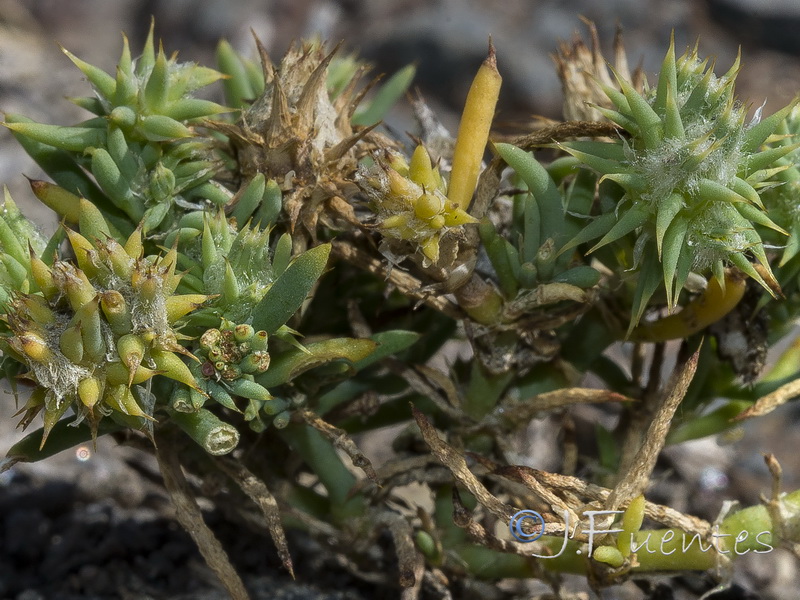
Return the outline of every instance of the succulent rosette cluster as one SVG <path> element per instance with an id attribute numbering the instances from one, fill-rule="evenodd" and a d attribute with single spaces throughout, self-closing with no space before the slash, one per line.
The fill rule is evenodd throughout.
<path id="1" fill-rule="evenodd" d="M 179 341 L 185 338 L 179 332 L 176 323 L 207 300 L 208 296 L 201 294 L 175 294 L 182 275 L 177 272 L 177 251 L 173 249 L 160 256 L 144 256 L 142 232 L 139 227 L 122 243 L 116 242 L 103 218 L 90 203 L 83 201 L 82 234 L 70 229 L 65 230 L 76 262 L 58 259 L 49 264 L 31 250 L 26 262 L 29 272 L 21 291 L 8 291 L 10 298 L 5 307 L 7 332 L 2 339 L 4 353 L 26 367 L 20 374 L 36 386 L 24 409 L 23 423 L 27 424 L 42 411 L 44 418 L 43 445 L 52 426 L 72 407 L 80 419 L 86 419 L 95 434 L 101 417 L 111 415 L 123 422 L 142 427 L 145 419 L 152 419 L 153 404 L 142 386 L 158 373 L 193 389 L 198 384 L 181 355 L 192 356 Z"/>
<path id="2" fill-rule="evenodd" d="M 292 225 L 301 212 L 309 229 L 325 199 L 340 199 L 359 156 L 354 148 L 370 130 L 350 120 L 377 122 L 375 100 L 355 114 L 362 97 L 354 87 L 367 67 L 352 60 L 340 60 L 334 72 L 328 73 L 334 57 L 317 44 L 294 47 L 277 68 L 261 48 L 261 69 L 222 43 L 217 54 L 222 72 L 168 56 L 154 40 L 152 27 L 140 57 L 132 57 L 127 38 L 114 76 L 64 51 L 90 82 L 95 95 L 71 100 L 94 115 L 72 127 L 38 123 L 19 115 L 6 114 L 5 125 L 54 182 L 32 181 L 33 193 L 63 219 L 64 225 L 48 244 L 8 197 L 0 224 L 0 243 L 5 252 L 0 268 L 0 297 L 5 315 L 4 364 L 7 374 L 20 374 L 35 385 L 21 423 L 27 427 L 40 412 L 44 417 L 43 445 L 57 423 L 69 420 L 69 408 L 97 434 L 102 417 L 152 434 L 152 423 L 174 421 L 213 455 L 230 452 L 240 440 L 235 428 L 219 418 L 240 416 L 256 431 L 288 425 L 292 402 L 272 395 L 272 388 L 290 392 L 292 378 L 320 363 L 366 357 L 376 345 L 337 337 L 335 347 L 305 348 L 297 342 L 299 334 L 287 325 L 324 272 L 331 246 L 325 244 L 300 253 L 290 234 L 269 235 L 287 209 Z M 228 101 L 239 113 L 237 123 L 208 120 L 233 109 L 196 96 L 202 88 L 224 78 Z M 414 69 L 382 88 L 384 104 L 401 95 Z M 66 233 L 73 257 L 58 248 Z M 276 355 L 283 370 L 267 373 Z"/>
<path id="3" fill-rule="evenodd" d="M 734 96 L 734 85 L 739 66 L 738 60 L 724 76 L 715 75 L 708 59 L 700 59 L 696 46 L 677 58 L 671 44 L 655 86 L 638 93 L 627 79 L 617 75 L 618 88 L 601 84 L 614 108 L 596 108 L 621 129 L 618 139 L 568 142 L 560 145 L 584 165 L 619 185 L 625 193 L 614 211 L 599 216 L 577 236 L 575 242 L 599 239 L 589 251 L 594 251 L 631 233 L 635 235 L 634 263 L 640 268 L 638 306 L 634 308 L 634 324 L 662 279 L 666 291 L 668 307 L 674 307 L 691 271 L 710 273 L 723 282 L 725 265 L 736 266 L 771 292 L 777 287 L 759 230 L 767 228 L 784 235 L 785 231 L 768 216 L 759 192 L 775 182 L 777 161 L 791 150 L 789 146 L 773 147 L 763 146 L 792 108 L 792 104 L 763 120 L 759 110 L 749 123 L 746 119 L 747 110 Z"/>
<path id="4" fill-rule="evenodd" d="M 220 160 L 214 153 L 215 142 L 210 138 L 197 135 L 193 125 L 201 120 L 229 110 L 220 104 L 195 97 L 196 91 L 224 77 L 220 72 L 194 64 L 178 62 L 174 56 L 168 58 L 160 44 L 156 52 L 152 26 L 141 56 L 133 60 L 127 38 L 114 76 L 63 50 L 92 84 L 94 96 L 71 99 L 78 105 L 94 114 L 92 118 L 69 127 L 37 123 L 19 115 L 7 114 L 5 124 L 54 181 L 67 191 L 88 198 L 104 211 L 107 219 L 121 231 L 128 232 L 141 222 L 146 232 L 171 229 L 183 210 L 202 207 L 209 203 L 224 205 L 231 200 L 232 193 L 212 180 L 220 167 Z M 41 199 L 63 215 L 63 207 Z"/>

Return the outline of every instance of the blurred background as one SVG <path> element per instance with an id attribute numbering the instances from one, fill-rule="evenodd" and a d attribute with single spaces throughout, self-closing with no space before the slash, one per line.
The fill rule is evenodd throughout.
<path id="1" fill-rule="evenodd" d="M 657 72 L 673 30 L 679 52 L 699 39 L 701 55 L 717 57 L 718 72 L 728 70 L 741 46 L 743 65 L 736 85 L 739 98 L 754 109 L 766 102 L 765 115 L 783 106 L 800 91 L 800 3 L 795 0 L 394 0 L 170 0 L 0 0 L 0 111 L 18 112 L 44 122 L 68 124 L 86 117 L 64 97 L 88 94 L 88 84 L 59 49 L 59 44 L 85 60 L 112 73 L 121 49 L 121 31 L 128 35 L 134 55 L 141 46 L 154 16 L 156 33 L 168 52 L 179 50 L 181 59 L 212 65 L 215 43 L 224 37 L 237 49 L 254 56 L 253 32 L 277 60 L 293 41 L 313 34 L 332 43 L 344 40 L 344 52 L 355 51 L 374 65 L 373 73 L 390 73 L 411 62 L 418 64 L 417 86 L 448 128 L 455 132 L 466 91 L 492 35 L 504 81 L 497 120 L 507 123 L 524 123 L 536 115 L 560 119 L 562 97 L 551 59 L 560 42 L 587 31 L 581 16 L 596 22 L 605 53 L 609 55 L 616 25 L 621 24 L 631 67 L 641 63 L 648 76 Z M 128 598 L 177 597 L 191 575 L 195 585 L 214 587 L 192 547 L 163 516 L 169 510 L 156 485 L 148 484 L 147 466 L 134 466 L 141 457 L 111 444 L 100 444 L 96 453 L 89 446 L 44 463 L 16 468 L 0 477 L 0 598 L 24 599 L 105 597 L 102 590 L 129 590 Z M 800 446 L 800 428 L 786 428 L 787 423 L 799 421 L 791 404 L 744 428 L 725 445 L 711 439 L 670 449 L 663 460 L 689 483 L 670 498 L 671 506 L 714 520 L 723 498 L 736 497 L 752 504 L 770 483 L 761 453 L 774 451 L 783 464 L 788 487 L 800 487 L 800 462 L 790 449 Z M 737 576 L 741 599 L 796 597 L 796 563 L 786 552 L 748 558 L 746 571 Z M 34 203 L 23 174 L 37 178 L 41 173 L 0 127 L 0 178 L 26 213 L 51 232 L 58 223 Z M 0 457 L 22 434 L 13 428 L 14 403 L 10 396 L 0 397 Z M 98 542 L 114 525 L 117 536 L 135 540 L 149 556 L 136 562 L 116 546 Z M 105 571 L 109 555 L 141 573 L 110 582 Z M 413 128 L 407 108 L 400 105 L 386 122 L 400 132 Z M 362 598 L 333 590 L 336 584 L 327 583 L 328 590 L 314 598 Z M 533 425 L 528 434 L 546 444 L 546 422 Z M 616 590 L 603 598 L 644 598 L 637 590 Z M 64 521 L 63 508 L 74 503 L 81 510 Z M 696 598 L 691 592 L 659 598 Z M 51 595 L 62 584 L 72 591 Z M 160 581 L 160 595 L 151 589 L 153 581 Z M 135 591 L 137 578 L 143 582 L 141 593 Z M 186 597 L 220 598 L 192 593 Z M 96 528 L 98 537 L 85 536 Z M 265 570 L 254 563 L 254 573 Z"/>

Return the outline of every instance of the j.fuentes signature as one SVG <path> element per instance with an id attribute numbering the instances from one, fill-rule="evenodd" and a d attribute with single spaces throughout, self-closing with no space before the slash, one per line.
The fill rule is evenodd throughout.
<path id="1" fill-rule="evenodd" d="M 684 554 L 691 549 L 696 541 L 700 551 L 705 552 L 713 549 L 720 554 L 730 554 L 730 541 L 720 544 L 720 538 L 733 538 L 733 552 L 737 555 L 744 555 L 752 551 L 756 553 L 768 553 L 775 548 L 761 536 L 768 536 L 771 542 L 771 532 L 767 530 L 759 532 L 754 536 L 757 543 L 762 549 L 751 548 L 740 550 L 739 545 L 744 543 L 750 536 L 750 532 L 742 530 L 737 534 L 721 533 L 716 525 L 712 529 L 711 542 L 706 545 L 698 532 L 690 536 L 684 532 L 678 534 L 673 530 L 666 530 L 655 548 L 650 545 L 652 533 L 647 532 L 644 540 L 637 541 L 637 534 L 631 533 L 630 548 L 633 553 L 643 551 L 652 554 L 658 553 L 669 555 L 681 550 Z M 545 532 L 545 523 L 541 514 L 531 510 L 522 510 L 514 514 L 509 523 L 510 534 L 518 541 L 524 543 L 531 543 L 542 537 Z M 597 528 L 596 518 L 608 515 L 623 514 L 624 511 L 584 511 L 582 515 L 588 519 L 588 528 L 579 531 L 588 536 L 588 555 L 592 556 L 595 538 L 600 535 L 622 533 L 623 529 L 617 528 L 611 529 Z M 570 533 L 570 517 L 568 512 L 564 511 L 564 528 L 563 543 L 558 553 L 545 555 L 531 553 L 533 557 L 545 559 L 555 558 L 563 554 L 567 546 L 568 539 L 573 539 L 582 522 L 576 522 Z M 530 532 L 523 531 L 523 526 L 528 521 Z M 583 551 L 577 550 L 578 555 Z"/>

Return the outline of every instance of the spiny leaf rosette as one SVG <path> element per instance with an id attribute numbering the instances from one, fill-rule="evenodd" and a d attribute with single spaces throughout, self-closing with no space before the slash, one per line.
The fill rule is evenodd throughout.
<path id="1" fill-rule="evenodd" d="M 179 262 L 188 270 L 179 290 L 190 292 L 200 288 L 211 297 L 208 303 L 187 319 L 186 330 L 198 336 L 200 348 L 195 352 L 200 362 L 190 365 L 199 389 L 175 388 L 170 404 L 173 410 L 183 413 L 194 413 L 210 398 L 229 409 L 241 413 L 252 429 L 262 431 L 267 427 L 266 418 L 279 427 L 285 427 L 289 418 L 286 400 L 274 397 L 268 389 L 254 380 L 257 376 L 268 371 L 271 360 L 267 342 L 273 337 L 306 352 L 295 338 L 298 334 L 285 323 L 304 300 L 310 287 L 323 270 L 327 253 L 315 272 L 296 273 L 290 266 L 304 263 L 320 253 L 319 247 L 300 256 L 292 263 L 292 239 L 287 233 L 280 237 L 273 252 L 269 244 L 270 230 L 246 225 L 237 231 L 233 226 L 238 221 L 226 218 L 223 210 L 214 213 L 206 212 L 195 227 L 184 227 L 182 231 L 187 240 L 179 248 Z M 281 276 L 292 278 L 302 286 L 296 291 L 280 287 Z M 279 319 L 278 304 L 286 311 Z M 294 295 L 296 304 L 286 303 Z M 274 296 L 265 299 L 271 289 Z"/>
<path id="2" fill-rule="evenodd" d="M 772 139 L 768 140 L 770 146 L 779 152 L 781 147 L 788 151 L 786 155 L 777 160 L 779 166 L 771 184 L 764 189 L 761 193 L 765 206 L 777 221 L 785 226 L 789 233 L 788 240 L 775 240 L 779 243 L 783 241 L 784 248 L 779 265 L 783 266 L 800 253 L 800 205 L 797 200 L 800 189 L 800 144 L 796 143 L 800 132 L 800 107 L 795 106 L 778 128 Z"/>
<path id="3" fill-rule="evenodd" d="M 36 143 L 46 145 L 33 154 L 42 158 L 42 167 L 67 191 L 93 200 L 120 229 L 129 232 L 142 221 L 146 233 L 160 228 L 168 231 L 179 211 L 171 212 L 174 206 L 201 208 L 208 201 L 222 206 L 230 201 L 232 194 L 210 180 L 219 171 L 220 163 L 213 155 L 214 140 L 196 135 L 191 125 L 197 121 L 229 110 L 214 102 L 193 97 L 196 91 L 220 79 L 223 75 L 215 70 L 167 57 L 162 47 L 155 49 L 152 26 L 142 54 L 133 60 L 126 37 L 114 77 L 63 50 L 89 80 L 95 93 L 93 97 L 72 98 L 73 102 L 93 113 L 95 117 L 71 127 L 36 123 L 17 115 L 6 115 L 6 124 L 30 151 Z M 50 205 L 64 217 L 63 206 Z M 81 168 L 93 174 L 94 182 L 85 176 Z M 126 221 L 128 226 L 119 226 L 119 219 Z"/>
<path id="4" fill-rule="evenodd" d="M 192 279 L 194 286 L 185 285 L 181 289 L 187 291 L 197 290 L 215 296 L 203 313 L 213 316 L 208 322 L 218 322 L 220 317 L 236 322 L 246 322 L 252 319 L 253 308 L 262 298 L 274 279 L 269 242 L 270 230 L 246 225 L 237 231 L 221 210 L 213 214 L 208 212 L 201 215 L 195 228 L 184 227 L 185 236 L 190 239 L 179 246 L 181 263 L 195 279 L 187 278 L 186 285 Z"/>
<path id="5" fill-rule="evenodd" d="M 142 229 L 137 229 L 123 245 L 101 230 L 90 240 L 75 231 L 66 231 L 78 264 L 56 259 L 51 267 L 31 251 L 31 287 L 40 291 L 13 295 L 4 318 L 10 331 L 3 339 L 3 349 L 29 368 L 24 375 L 38 385 L 24 408 L 23 425 L 27 425 L 40 412 L 44 412 L 44 443 L 50 430 L 71 405 L 81 419 L 86 418 L 95 434 L 101 417 L 113 414 L 116 419 L 141 428 L 152 415 L 152 406 L 147 407 L 144 389 L 138 386 L 159 374 L 196 389 L 197 383 L 188 366 L 179 355 L 193 356 L 179 344 L 180 335 L 175 328 L 175 323 L 204 302 L 208 296 L 200 294 L 174 295 L 182 275 L 176 273 L 177 254 L 174 249 L 159 257 L 142 257 Z"/>
<path id="6" fill-rule="evenodd" d="M 734 98 L 734 83 L 739 67 L 738 60 L 725 75 L 717 78 L 707 60 L 700 60 L 696 46 L 677 59 L 672 43 L 662 65 L 657 86 L 640 94 L 626 80 L 615 73 L 620 90 L 602 86 L 615 108 L 598 110 L 628 133 L 631 138 L 612 141 L 580 141 L 564 144 L 563 148 L 590 168 L 620 185 L 625 193 L 615 213 L 600 216 L 582 235 L 583 241 L 602 236 L 590 252 L 635 232 L 634 260 L 641 270 L 631 326 L 635 325 L 662 278 L 666 289 L 668 306 L 674 307 L 690 271 L 711 272 L 722 283 L 726 264 L 733 264 L 770 291 L 777 287 L 756 225 L 783 232 L 766 214 L 758 191 L 774 173 L 775 161 L 789 150 L 761 148 L 793 106 L 788 106 L 765 120 L 757 117 L 745 125 L 745 108 Z M 751 256 L 762 266 L 758 270 L 751 263 Z"/>
<path id="7" fill-rule="evenodd" d="M 333 100 L 327 88 L 328 68 L 336 50 L 326 55 L 322 47 L 313 44 L 292 46 L 278 65 L 274 65 L 263 47 L 258 44 L 266 83 L 263 92 L 242 114 L 238 124 L 216 123 L 212 125 L 230 138 L 239 162 L 239 171 L 246 179 L 262 172 L 268 179 L 275 179 L 282 189 L 288 191 L 283 203 L 293 229 L 299 220 L 313 238 L 319 218 L 337 215 L 352 223 L 357 223 L 350 205 L 344 200 L 356 190 L 346 179 L 356 170 L 357 161 L 366 154 L 365 140 L 371 137 L 371 126 L 355 132 L 351 120 L 363 94 L 355 92 L 360 73 L 356 73 Z"/>
<path id="8" fill-rule="evenodd" d="M 453 246 L 453 242 L 462 225 L 478 221 L 456 204 L 448 200 L 446 186 L 438 168 L 433 166 L 429 155 L 424 146 L 418 145 L 408 164 L 400 154 L 387 152 L 385 156 L 377 159 L 373 167 L 360 167 L 356 180 L 371 202 L 373 210 L 378 214 L 378 227 L 385 237 L 384 242 L 385 250 L 392 255 L 404 254 L 398 244 L 392 244 L 392 239 L 414 243 L 414 252 L 418 246 L 428 263 L 438 263 L 440 255 L 440 244 L 448 233 L 452 233 L 449 246 Z"/>

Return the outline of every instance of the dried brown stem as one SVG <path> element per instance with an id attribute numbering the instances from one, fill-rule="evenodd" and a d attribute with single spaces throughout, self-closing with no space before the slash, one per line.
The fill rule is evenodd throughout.
<path id="1" fill-rule="evenodd" d="M 454 448 L 439 438 L 437 431 L 423 414 L 412 405 L 413 415 L 421 431 L 424 440 L 434 454 L 444 465 L 448 467 L 455 478 L 462 485 L 488 510 L 497 517 L 508 522 L 517 511 L 515 508 L 502 502 L 489 492 L 468 468 L 464 456 Z"/>
<path id="2" fill-rule="evenodd" d="M 663 399 L 643 438 L 643 442 L 631 463 L 606 501 L 606 509 L 615 510 L 621 506 L 626 506 L 631 500 L 645 491 L 659 454 L 664 445 L 675 411 L 686 393 L 696 370 L 699 353 L 699 349 L 682 365 L 678 365 L 664 389 Z"/>
<path id="3" fill-rule="evenodd" d="M 508 541 L 499 538 L 489 532 L 480 524 L 473 520 L 472 513 L 464 506 L 457 489 L 453 487 L 453 520 L 455 525 L 465 530 L 474 542 L 497 551 L 529 557 L 533 553 L 545 555 L 551 551 L 544 545 L 534 543 L 524 543 Z"/>
<path id="4" fill-rule="evenodd" d="M 303 410 L 301 415 L 305 422 L 318 431 L 337 448 L 343 450 L 350 458 L 353 465 L 361 469 L 374 484 L 379 485 L 379 481 L 370 461 L 363 453 L 349 436 L 346 431 L 326 422 L 314 412 L 309 410 Z"/>
<path id="5" fill-rule="evenodd" d="M 563 454 L 561 471 L 566 475 L 570 475 L 576 472 L 579 458 L 579 450 L 577 440 L 577 436 L 575 423 L 571 415 L 568 412 L 564 417 L 562 422 L 563 440 Z"/>
<path id="6" fill-rule="evenodd" d="M 498 476 L 522 482 L 522 473 L 526 474 L 528 480 L 535 479 L 542 485 L 550 488 L 561 493 L 570 493 L 575 494 L 592 502 L 604 502 L 611 495 L 611 490 L 597 485 L 585 482 L 579 478 L 542 471 L 523 466 L 502 466 L 496 465 L 492 472 Z M 710 530 L 710 524 L 706 521 L 693 516 L 687 515 L 669 507 L 653 503 L 647 502 L 645 508 L 645 513 L 647 517 L 666 526 L 687 531 L 695 531 L 704 534 Z M 491 461 L 481 461 L 491 468 Z"/>
<path id="7" fill-rule="evenodd" d="M 530 150 L 553 142 L 582 137 L 618 137 L 621 130 L 615 124 L 608 122 L 582 121 L 568 121 L 539 129 L 525 135 L 514 138 L 511 143 L 525 150 Z"/>
<path id="8" fill-rule="evenodd" d="M 402 588 L 412 588 L 417 587 L 421 580 L 420 574 L 417 573 L 421 557 L 412 539 L 413 531 L 407 519 L 394 512 L 383 511 L 377 515 L 377 522 L 387 528 L 392 537 L 398 559 L 399 581 Z"/>
<path id="9" fill-rule="evenodd" d="M 501 174 L 505 167 L 505 163 L 499 157 L 495 157 L 482 172 L 479 178 L 474 199 L 470 208 L 469 213 L 477 219 L 482 219 L 486 214 L 498 194 L 500 186 Z M 466 228 L 466 233 L 470 247 L 475 248 L 479 242 L 479 237 L 477 227 Z"/>
<path id="10" fill-rule="evenodd" d="M 766 415 L 787 402 L 800 395 L 800 379 L 795 379 L 772 392 L 760 398 L 753 405 L 742 412 L 732 420 L 739 421 L 758 416 Z"/>
<path id="11" fill-rule="evenodd" d="M 219 578 L 233 600 L 249 600 L 250 597 L 240 577 L 231 563 L 225 550 L 203 519 L 201 510 L 195 499 L 183 474 L 178 457 L 169 437 L 162 435 L 158 437 L 155 453 L 166 489 L 176 510 L 175 514 L 178 521 L 194 540 L 206 562 Z"/>
<path id="12" fill-rule="evenodd" d="M 427 483 L 433 486 L 446 484 L 452 477 L 447 469 L 439 465 L 437 459 L 430 455 L 424 455 L 390 460 L 383 464 L 376 472 L 381 485 L 380 490 L 375 491 L 373 483 L 365 479 L 357 481 L 351 490 L 352 495 L 363 493 L 370 489 L 370 495 L 374 495 L 375 499 L 385 497 L 392 493 L 393 489 L 413 483 Z"/>
<path id="13" fill-rule="evenodd" d="M 422 364 L 414 366 L 416 370 L 423 375 L 431 382 L 441 389 L 450 405 L 455 408 L 460 408 L 461 403 L 459 393 L 453 380 L 448 375 L 437 369 Z"/>
<path id="14" fill-rule="evenodd" d="M 443 383 L 443 377 L 437 378 L 430 373 L 435 369 L 422 369 L 418 367 L 412 367 L 398 360 L 389 358 L 384 362 L 392 372 L 403 377 L 411 388 L 413 390 L 427 397 L 445 414 L 456 421 L 465 421 L 465 414 L 457 407 L 459 403 L 457 397 L 453 397 L 454 389 L 451 382 L 449 386 Z M 439 386 L 443 387 L 444 394 L 439 391 Z M 437 385 L 432 385 L 429 380 L 434 380 Z M 452 405 L 455 399 L 456 406 Z"/>
<path id="15" fill-rule="evenodd" d="M 226 473 L 259 508 L 264 515 L 269 533 L 277 549 L 283 565 L 294 579 L 295 578 L 292 561 L 285 535 L 281 522 L 281 514 L 276 500 L 264 482 L 257 477 L 238 461 L 225 457 L 218 457 L 215 461 L 216 466 Z"/>
<path id="16" fill-rule="evenodd" d="M 381 260 L 346 242 L 333 240 L 332 245 L 333 254 L 368 272 L 383 278 L 395 286 L 405 295 L 426 304 L 448 316 L 455 319 L 460 319 L 464 316 L 459 309 L 444 297 L 427 293 L 422 289 L 423 285 L 421 281 L 408 273 L 396 268 L 389 268 Z"/>
<path id="17" fill-rule="evenodd" d="M 587 388 L 567 388 L 543 393 L 529 398 L 504 403 L 487 418 L 486 422 L 492 425 L 513 425 L 520 426 L 525 424 L 539 413 L 575 404 L 618 402 L 634 402 L 634 399 L 612 391 Z"/>

